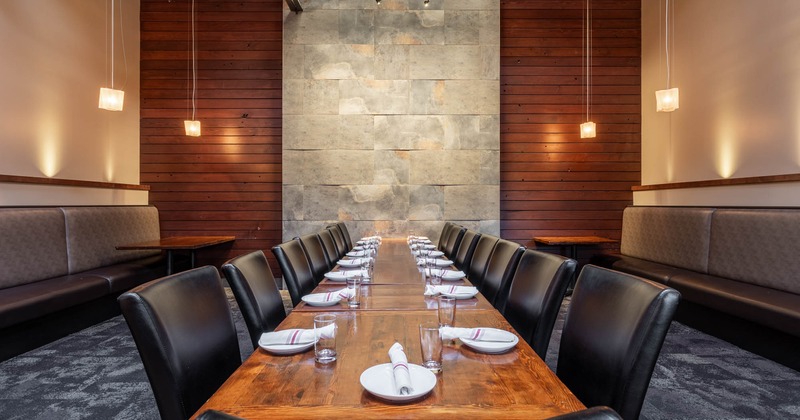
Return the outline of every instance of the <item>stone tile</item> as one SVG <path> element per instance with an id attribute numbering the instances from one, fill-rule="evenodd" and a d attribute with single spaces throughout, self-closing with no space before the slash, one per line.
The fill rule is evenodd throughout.
<path id="1" fill-rule="evenodd" d="M 445 84 L 444 80 L 410 80 L 410 93 L 409 102 L 410 112 L 417 114 L 444 114 L 444 100 Z"/>
<path id="2" fill-rule="evenodd" d="M 443 0 L 445 9 L 448 10 L 500 10 L 500 0 Z"/>
<path id="3" fill-rule="evenodd" d="M 322 149 L 326 150 L 334 147 L 338 138 L 339 122 L 339 117 L 336 115 L 285 115 L 283 119 L 284 124 L 283 129 L 283 149 L 304 150 Z"/>
<path id="4" fill-rule="evenodd" d="M 444 149 L 483 150 L 499 150 L 499 115 L 451 115 L 444 117 L 448 120 L 445 126 L 449 129 L 445 132 Z"/>
<path id="5" fill-rule="evenodd" d="M 445 130 L 444 124 L 445 118 L 437 116 L 407 115 L 398 116 L 375 116 L 375 149 L 394 149 L 409 150 L 422 149 L 427 150 L 442 149 Z"/>
<path id="6" fill-rule="evenodd" d="M 338 186 L 316 185 L 309 185 L 304 188 L 303 205 L 304 220 L 336 220 L 338 217 L 338 204 L 342 187 Z"/>
<path id="7" fill-rule="evenodd" d="M 419 45 L 444 44 L 444 10 L 424 10 L 406 11 L 382 10 L 376 14 L 376 44 L 406 44 Z"/>
<path id="8" fill-rule="evenodd" d="M 410 183 L 414 185 L 465 185 L 478 184 L 480 179 L 480 169 L 482 153 L 478 151 L 468 150 L 452 150 L 447 152 L 422 150 L 422 151 L 411 151 L 411 170 Z"/>
<path id="9" fill-rule="evenodd" d="M 450 114 L 499 114 L 499 81 L 469 80 L 449 80 L 445 82 L 445 113 Z"/>
<path id="10" fill-rule="evenodd" d="M 481 151 L 480 182 L 483 185 L 500 185 L 500 153 L 497 149 L 493 151 Z"/>
<path id="11" fill-rule="evenodd" d="M 282 104 L 282 110 L 284 115 L 301 114 L 303 113 L 303 101 L 305 81 L 301 79 L 283 79 Z"/>
<path id="12" fill-rule="evenodd" d="M 305 159 L 304 155 L 308 152 L 303 151 L 289 150 L 284 144 L 282 155 L 282 182 L 284 186 L 289 185 L 304 185 L 306 182 L 305 175 Z"/>
<path id="13" fill-rule="evenodd" d="M 479 125 L 480 127 L 480 138 L 479 142 L 474 148 L 500 151 L 500 117 L 498 113 L 493 115 L 482 115 L 479 117 L 480 121 Z"/>
<path id="14" fill-rule="evenodd" d="M 480 59 L 481 61 L 480 78 L 484 80 L 499 80 L 500 76 L 500 54 L 499 49 L 495 46 L 480 46 Z"/>
<path id="15" fill-rule="evenodd" d="M 339 92 L 339 85 L 337 80 L 305 80 L 303 95 L 303 114 L 338 114 Z"/>
<path id="16" fill-rule="evenodd" d="M 283 48 L 283 80 L 294 79 L 304 79 L 304 45 L 293 45 L 284 43 Z"/>
<path id="17" fill-rule="evenodd" d="M 500 211 L 499 205 L 500 195 L 500 190 L 499 185 L 460 185 L 456 186 L 444 186 L 445 202 L 444 220 L 451 220 L 462 219 L 471 220 L 490 220 L 499 219 Z"/>
<path id="18" fill-rule="evenodd" d="M 404 219 L 408 211 L 409 194 L 407 186 L 389 185 L 351 185 L 342 188 L 339 203 L 340 212 L 348 214 L 352 220 L 387 220 Z"/>
<path id="19" fill-rule="evenodd" d="M 408 112 L 408 89 L 409 85 L 407 80 L 340 80 L 340 93 L 339 114 L 404 114 Z"/>
<path id="20" fill-rule="evenodd" d="M 445 10 L 445 44 L 450 45 L 475 45 L 479 44 L 481 32 L 481 12 L 475 11 L 463 11 Z"/>
<path id="21" fill-rule="evenodd" d="M 482 59 L 479 46 L 463 45 L 415 45 L 410 47 L 409 79 L 481 79 Z"/>
<path id="22" fill-rule="evenodd" d="M 289 13 L 284 17 L 283 30 L 283 34 L 284 44 L 315 44 L 325 40 L 326 43 L 335 44 L 339 43 L 339 10 L 304 10 L 304 12 L 298 13 Z M 310 0 L 314 5 L 317 0 Z"/>
<path id="23" fill-rule="evenodd" d="M 442 186 L 428 185 L 413 185 L 409 187 L 410 189 L 410 200 L 408 218 L 410 220 L 442 220 L 444 213 L 444 189 Z"/>
<path id="24" fill-rule="evenodd" d="M 338 9 L 340 0 L 299 0 L 300 5 L 303 9 L 303 13 L 311 11 L 321 10 L 325 10 Z"/>
<path id="25" fill-rule="evenodd" d="M 322 79 L 374 79 L 374 45 L 350 44 L 342 45 L 322 44 L 320 45 L 307 45 L 305 51 L 305 65 L 304 72 L 305 78 Z"/>
<path id="26" fill-rule="evenodd" d="M 500 219 L 488 219 L 486 220 L 482 220 L 479 222 L 479 226 L 477 230 L 484 232 L 488 234 L 500 237 L 501 236 Z"/>
<path id="27" fill-rule="evenodd" d="M 331 185 L 370 184 L 374 178 L 373 151 L 347 150 L 287 150 L 284 147 L 283 161 L 284 185 Z"/>
<path id="28" fill-rule="evenodd" d="M 408 151 L 398 150 L 375 150 L 375 175 L 374 184 L 404 185 L 409 183 L 410 163 L 410 156 Z"/>
<path id="29" fill-rule="evenodd" d="M 408 6 L 409 10 L 444 10 L 444 0 L 430 0 L 428 4 L 426 4 L 421 0 L 408 0 Z"/>
<path id="30" fill-rule="evenodd" d="M 282 196 L 283 220 L 303 220 L 304 215 L 303 206 L 303 197 L 304 185 L 283 185 L 282 192 Z"/>
<path id="31" fill-rule="evenodd" d="M 408 228 L 408 221 L 404 220 L 354 220 L 346 222 L 347 228 L 354 240 L 361 237 L 370 236 L 377 234 L 386 237 L 403 237 L 407 236 Z"/>
<path id="32" fill-rule="evenodd" d="M 427 236 L 433 241 L 437 240 L 441 232 L 444 223 L 442 220 L 422 221 L 423 220 L 415 221 L 409 220 L 407 225 L 408 229 L 407 232 L 412 232 L 416 235 Z"/>
<path id="33" fill-rule="evenodd" d="M 337 149 L 347 150 L 356 149 L 373 150 L 374 146 L 374 117 L 370 115 L 339 115 L 339 132 L 337 144 Z"/>
<path id="34" fill-rule="evenodd" d="M 480 14 L 480 28 L 479 43 L 484 46 L 493 45 L 500 45 L 500 12 L 499 7 L 496 9 L 491 9 L 488 11 L 482 11 Z"/>
<path id="35" fill-rule="evenodd" d="M 384 80 L 394 80 L 398 79 L 403 80 L 408 79 L 409 73 L 409 45 L 375 45 L 375 62 L 374 69 L 375 79 Z"/>
<path id="36" fill-rule="evenodd" d="M 282 224 L 283 226 L 282 243 L 291 240 L 295 237 L 317 232 L 322 229 L 330 223 L 329 221 L 318 221 L 314 220 L 296 221 L 290 221 L 284 220 Z"/>
<path id="37" fill-rule="evenodd" d="M 339 39 L 342 44 L 374 44 L 374 10 L 340 10 L 339 21 Z M 368 3 L 366 0 L 362 3 Z"/>
<path id="38" fill-rule="evenodd" d="M 364 10 L 364 9 L 373 10 L 381 8 L 375 1 L 355 0 L 339 0 L 339 10 L 359 9 Z"/>

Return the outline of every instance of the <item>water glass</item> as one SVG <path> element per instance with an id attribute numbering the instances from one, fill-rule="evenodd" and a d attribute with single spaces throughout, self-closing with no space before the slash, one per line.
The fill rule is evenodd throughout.
<path id="1" fill-rule="evenodd" d="M 442 296 L 438 296 L 437 300 L 438 306 L 438 312 L 439 326 L 441 327 L 445 326 L 450 327 L 454 326 L 456 311 L 456 299 L 452 297 Z"/>
<path id="2" fill-rule="evenodd" d="M 433 268 L 428 268 L 429 274 L 429 281 L 431 285 L 441 285 L 442 279 L 442 275 L 441 270 L 440 270 Z"/>
<path id="3" fill-rule="evenodd" d="M 442 369 L 442 350 L 443 346 L 438 323 L 436 322 L 426 322 L 419 325 L 420 335 L 420 340 L 423 366 L 435 373 L 439 373 Z"/>
<path id="4" fill-rule="evenodd" d="M 322 314 L 314 317 L 314 329 L 316 341 L 314 347 L 316 363 L 317 362 L 325 364 L 335 361 L 337 357 L 336 346 L 336 316 L 331 314 Z M 332 334 L 326 335 L 321 334 L 320 330 L 332 324 L 334 325 L 332 332 Z"/>
<path id="5" fill-rule="evenodd" d="M 349 293 L 348 302 L 349 307 L 354 308 L 360 306 L 361 294 L 362 277 L 360 276 L 347 277 L 346 282 L 347 288 Z"/>
<path id="6" fill-rule="evenodd" d="M 361 260 L 362 273 L 363 281 L 368 282 L 372 280 L 373 272 L 373 265 L 371 260 L 367 256 Z"/>

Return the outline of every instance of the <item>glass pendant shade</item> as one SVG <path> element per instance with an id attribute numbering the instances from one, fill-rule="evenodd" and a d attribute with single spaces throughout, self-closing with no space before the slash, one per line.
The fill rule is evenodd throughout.
<path id="1" fill-rule="evenodd" d="M 190 120 L 185 120 L 184 123 L 185 127 L 185 131 L 187 136 L 198 137 L 201 135 L 201 126 L 200 121 Z"/>
<path id="2" fill-rule="evenodd" d="M 657 104 L 657 112 L 671 112 L 679 108 L 679 88 L 672 88 L 670 89 L 660 90 L 655 92 L 656 96 Z"/>
<path id="3" fill-rule="evenodd" d="M 120 90 L 113 89 L 107 88 L 100 88 L 99 104 L 99 108 L 112 111 L 123 111 L 124 91 Z"/>
<path id="4" fill-rule="evenodd" d="M 596 124 L 590 121 L 580 124 L 580 138 L 592 138 L 596 137 Z"/>

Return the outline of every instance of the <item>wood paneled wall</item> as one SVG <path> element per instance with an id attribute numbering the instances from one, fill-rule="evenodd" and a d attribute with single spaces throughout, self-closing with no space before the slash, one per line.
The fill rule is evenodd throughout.
<path id="1" fill-rule="evenodd" d="M 281 241 L 281 103 L 282 81 L 282 2 L 277 0 L 195 0 L 195 25 L 197 52 L 197 118 L 202 124 L 202 137 L 184 136 L 183 120 L 191 118 L 188 63 L 190 55 L 190 0 L 141 0 L 141 183 L 151 185 L 150 202 L 159 209 L 163 236 L 190 235 L 235 235 L 237 239 L 232 245 L 218 246 L 198 253 L 198 264 L 220 265 L 228 258 L 254 250 L 263 249 L 277 275 L 278 270 L 269 248 Z"/>
<path id="2" fill-rule="evenodd" d="M 631 187 L 640 183 L 640 55 L 640 0 L 592 0 L 593 18 L 593 65 L 591 118 L 597 125 L 597 138 L 580 139 L 578 127 L 585 119 L 582 70 L 582 37 L 584 1 L 520 0 L 502 0 L 501 5 L 501 235 L 531 247 L 533 236 L 575 236 L 596 235 L 620 239 L 622 210 L 632 202 Z M 585 258 L 599 249 L 584 249 L 580 257 Z"/>

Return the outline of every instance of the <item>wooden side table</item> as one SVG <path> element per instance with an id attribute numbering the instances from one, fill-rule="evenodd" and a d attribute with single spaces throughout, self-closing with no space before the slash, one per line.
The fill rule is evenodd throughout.
<path id="1" fill-rule="evenodd" d="M 195 268 L 195 251 L 202 248 L 234 241 L 236 236 L 177 236 L 173 237 L 168 237 L 155 240 L 117 246 L 116 249 L 121 250 L 147 250 L 158 249 L 167 251 L 167 274 L 173 274 L 173 251 L 177 250 L 182 251 L 189 251 L 191 268 Z"/>
<path id="2" fill-rule="evenodd" d="M 578 246 L 585 246 L 609 243 L 615 243 L 619 240 L 597 236 L 558 236 L 546 237 L 533 237 L 534 243 L 550 246 L 555 246 L 566 247 L 569 251 L 566 256 L 577 261 L 578 259 Z M 573 288 L 579 272 L 576 266 L 576 270 L 568 288 L 567 295 L 571 294 Z"/>

